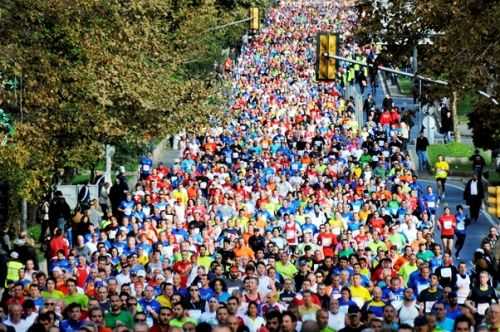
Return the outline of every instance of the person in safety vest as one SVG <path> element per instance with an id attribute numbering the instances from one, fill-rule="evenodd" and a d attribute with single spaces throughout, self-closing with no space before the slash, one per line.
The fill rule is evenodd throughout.
<path id="1" fill-rule="evenodd" d="M 23 268 L 24 268 L 24 264 L 19 261 L 19 255 L 17 252 L 13 251 L 10 255 L 10 259 L 7 263 L 7 270 L 6 285 L 8 281 L 13 281 L 15 282 L 19 280 L 19 270 Z"/>

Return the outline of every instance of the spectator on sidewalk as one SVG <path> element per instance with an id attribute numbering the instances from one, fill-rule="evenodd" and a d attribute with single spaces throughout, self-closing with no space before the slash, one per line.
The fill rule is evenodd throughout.
<path id="1" fill-rule="evenodd" d="M 420 134 L 416 141 L 416 151 L 418 159 L 418 172 L 423 171 L 428 169 L 427 149 L 429 145 L 429 141 L 428 140 L 425 136 L 423 132 L 420 132 Z"/>
<path id="2" fill-rule="evenodd" d="M 453 120 L 451 112 L 447 108 L 443 107 L 441 115 L 441 132 L 444 136 L 444 143 L 449 143 L 451 140 L 451 133 L 452 133 L 454 129 Z"/>
<path id="3" fill-rule="evenodd" d="M 484 198 L 484 188 L 481 180 L 478 176 L 478 173 L 474 173 L 471 179 L 467 183 L 465 187 L 463 196 L 466 203 L 470 208 L 470 217 L 471 223 L 476 222 L 479 218 L 482 201 Z"/>
<path id="4" fill-rule="evenodd" d="M 480 180 L 482 177 L 483 171 L 486 164 L 485 160 L 480 154 L 478 149 L 475 149 L 474 153 L 469 159 L 472 163 L 472 169 L 474 173 L 476 173 Z"/>

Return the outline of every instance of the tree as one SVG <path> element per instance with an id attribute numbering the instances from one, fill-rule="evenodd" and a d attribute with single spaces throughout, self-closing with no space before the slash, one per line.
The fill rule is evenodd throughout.
<path id="1" fill-rule="evenodd" d="M 0 107 L 6 109 L 14 119 L 15 132 L 6 146 L 0 147 L 0 177 L 10 182 L 13 202 L 21 198 L 34 202 L 45 193 L 61 170 L 77 167 L 90 168 L 102 158 L 104 144 L 143 144 L 148 137 L 162 137 L 193 125 L 201 126 L 208 121 L 208 115 L 220 114 L 221 85 L 215 84 L 211 66 L 223 49 L 241 37 L 244 26 L 203 36 L 202 32 L 213 26 L 246 16 L 245 7 L 237 3 L 229 10 L 214 0 L 76 0 L 72 1 L 56 0 L 5 0 L 0 3 L 0 74 L 3 81 L 14 78 L 23 83 L 10 90 L 5 83 L 0 86 Z M 203 59 L 205 66 L 190 67 L 186 61 L 192 59 Z"/>
<path id="2" fill-rule="evenodd" d="M 454 90 L 460 97 L 467 91 L 485 90 L 493 96 L 500 96 L 500 88 L 498 81 L 500 70 L 500 45 L 497 40 L 500 30 L 500 2 L 492 0 L 471 1 L 465 0 L 456 1 L 436 0 L 410 1 L 393 0 L 382 2 L 374 2 L 373 8 L 363 7 L 364 15 L 356 36 L 365 41 L 384 41 L 383 52 L 383 59 L 398 65 L 407 60 L 412 53 L 413 47 L 418 47 L 420 73 L 450 82 L 444 91 L 451 95 Z M 481 123 L 472 125 L 476 144 L 483 147 L 500 145 L 500 141 L 482 141 L 484 132 L 493 134 L 490 130 L 491 126 L 486 123 L 493 118 L 482 118 L 483 127 Z M 473 111 L 489 109 L 491 115 L 499 116 L 498 109 L 491 102 L 489 106 L 482 102 Z M 476 119 L 484 113 L 477 112 Z M 422 45 L 422 41 L 426 41 L 427 45 Z"/>

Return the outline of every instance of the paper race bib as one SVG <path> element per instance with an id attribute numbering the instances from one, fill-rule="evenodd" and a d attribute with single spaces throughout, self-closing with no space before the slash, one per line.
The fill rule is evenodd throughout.
<path id="1" fill-rule="evenodd" d="M 441 269 L 441 276 L 444 278 L 451 278 L 452 274 L 452 272 L 451 268 L 445 268 Z"/>
<path id="2" fill-rule="evenodd" d="M 485 315 L 486 310 L 489 308 L 490 304 L 488 303 L 480 303 L 478 304 L 477 305 L 477 312 L 481 315 Z"/>
<path id="3" fill-rule="evenodd" d="M 426 301 L 425 304 L 425 311 L 426 313 L 430 313 L 434 304 L 437 302 L 435 301 Z"/>

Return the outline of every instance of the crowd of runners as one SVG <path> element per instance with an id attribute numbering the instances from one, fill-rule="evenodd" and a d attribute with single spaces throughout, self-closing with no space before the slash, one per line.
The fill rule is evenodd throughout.
<path id="1" fill-rule="evenodd" d="M 389 101 L 383 105 L 369 104 L 365 123 L 357 123 L 353 101 L 343 97 L 346 85 L 365 84 L 370 75 L 363 67 L 341 65 L 338 82 L 322 83 L 315 82 L 315 35 L 325 30 L 342 33 L 342 55 L 371 61 L 375 55 L 373 48 L 354 44 L 348 33 L 356 23 L 356 12 L 335 1 L 306 5 L 300 2 L 284 1 L 266 14 L 266 26 L 243 46 L 237 60 L 226 75 L 233 82 L 227 125 L 184 137 L 180 157 L 171 165 L 161 163 L 154 167 L 151 158 L 142 158 L 140 181 L 130 191 L 121 176 L 109 190 L 106 186 L 79 218 L 70 219 L 63 198 L 57 196 L 46 210 L 52 236 L 48 245 L 48 273 L 37 271 L 37 261 L 20 261 L 18 252 L 11 252 L 0 314 L 2 331 L 100 331 L 182 331 L 253 332 L 452 331 L 493 330 L 500 328 L 500 306 L 496 304 L 497 262 L 493 254 L 497 238 L 495 227 L 479 244 L 472 263 L 458 259 L 469 219 L 463 207 L 439 209 L 445 198 L 444 185 L 438 193 L 417 183 L 405 145 L 408 138 L 400 110 Z"/>

